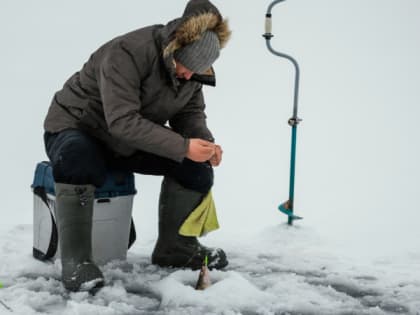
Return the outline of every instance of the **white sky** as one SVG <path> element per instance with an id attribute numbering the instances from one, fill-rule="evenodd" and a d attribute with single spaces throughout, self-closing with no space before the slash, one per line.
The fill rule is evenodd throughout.
<path id="1" fill-rule="evenodd" d="M 319 232 L 344 245 L 342 249 L 372 255 L 408 253 L 419 250 L 420 192 L 419 106 L 420 96 L 420 36 L 420 2 L 413 0 L 330 1 L 288 0 L 273 9 L 273 47 L 294 56 L 301 65 L 300 116 L 304 119 L 298 130 L 296 189 L 296 212 L 306 218 L 299 224 L 313 227 Z M 16 0 L 1 0 L 0 5 L 0 95 L 1 193 L 2 199 L 0 227 L 32 221 L 32 199 L 30 187 L 36 162 L 46 159 L 42 139 L 42 123 L 53 95 L 70 75 L 79 69 L 97 47 L 113 37 L 146 25 L 165 22 L 182 14 L 186 1 L 74 1 L 70 2 L 47 0 L 40 2 Z M 289 62 L 269 54 L 262 37 L 265 11 L 270 1 L 215 1 L 223 15 L 229 17 L 233 34 L 232 40 L 215 65 L 218 83 L 217 89 L 206 88 L 209 125 L 225 152 L 223 165 L 217 169 L 214 191 L 222 227 L 219 235 L 239 235 L 256 231 L 285 219 L 275 210 L 278 204 L 288 198 L 290 128 L 286 123 L 292 112 L 293 69 Z M 156 204 L 160 178 L 137 177 L 138 194 L 134 210 L 139 234 L 152 238 L 156 232 L 157 209 Z"/>

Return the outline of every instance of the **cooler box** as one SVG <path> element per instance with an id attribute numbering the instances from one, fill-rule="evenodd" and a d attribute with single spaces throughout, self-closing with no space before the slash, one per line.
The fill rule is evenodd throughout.
<path id="1" fill-rule="evenodd" d="M 133 199 L 136 192 L 133 174 L 117 171 L 109 171 L 105 184 L 101 187 L 96 189 L 95 196 L 93 214 L 92 242 L 93 260 L 98 264 L 104 264 L 115 259 L 126 260 L 127 251 L 136 239 L 135 227 L 132 218 L 132 211 Z M 33 234 L 33 255 L 36 259 L 45 260 L 60 257 L 59 248 L 59 236 L 57 230 L 55 217 L 56 213 L 54 183 L 50 162 L 42 162 L 37 164 L 33 183 L 31 187 L 34 193 Z"/>

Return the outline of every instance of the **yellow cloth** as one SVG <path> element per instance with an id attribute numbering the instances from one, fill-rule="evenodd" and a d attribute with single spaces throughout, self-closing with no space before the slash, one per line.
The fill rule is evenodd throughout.
<path id="1" fill-rule="evenodd" d="M 216 210 L 214 202 L 211 191 L 204 197 L 201 203 L 197 206 L 184 222 L 179 230 L 179 234 L 185 236 L 202 236 L 210 232 L 219 228 L 219 224 L 217 219 Z"/>

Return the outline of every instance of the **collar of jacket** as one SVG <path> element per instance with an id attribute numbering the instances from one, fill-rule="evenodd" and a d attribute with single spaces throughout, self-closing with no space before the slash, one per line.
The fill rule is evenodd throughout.
<path id="1" fill-rule="evenodd" d="M 194 73 L 190 80 L 198 82 L 204 85 L 206 85 L 214 87 L 216 86 L 216 78 L 213 67 L 212 67 L 205 72 L 207 73 L 201 74 Z"/>

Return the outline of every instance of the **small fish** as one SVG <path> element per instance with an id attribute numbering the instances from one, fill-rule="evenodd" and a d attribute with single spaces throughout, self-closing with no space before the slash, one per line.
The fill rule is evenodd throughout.
<path id="1" fill-rule="evenodd" d="M 204 290 L 210 286 L 211 286 L 210 273 L 208 267 L 207 268 L 208 262 L 208 257 L 206 256 L 203 264 L 200 271 L 199 276 L 195 289 L 198 290 Z"/>

